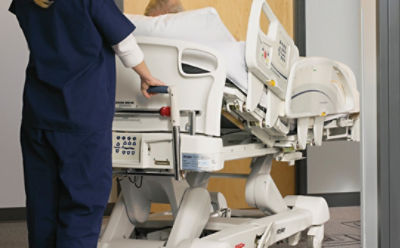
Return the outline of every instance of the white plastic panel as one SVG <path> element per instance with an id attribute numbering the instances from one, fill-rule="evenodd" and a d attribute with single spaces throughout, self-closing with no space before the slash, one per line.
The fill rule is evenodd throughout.
<path id="1" fill-rule="evenodd" d="M 113 167 L 120 168 L 147 169 L 166 170 L 173 169 L 173 164 L 172 135 L 169 133 L 140 133 L 127 131 L 115 125 L 113 133 Z M 181 136 L 182 169 L 186 170 L 195 171 L 217 171 L 223 169 L 224 163 L 222 154 L 223 144 L 221 138 L 206 137 L 201 135 L 194 136 L 183 134 Z"/>
<path id="2" fill-rule="evenodd" d="M 285 105 L 286 115 L 290 118 L 312 117 L 343 113 L 351 113 L 359 111 L 359 94 L 356 87 L 356 79 L 349 67 L 343 64 L 326 58 L 312 57 L 299 60 L 293 65 L 289 79 Z"/>
<path id="3" fill-rule="evenodd" d="M 117 131 L 114 127 L 113 138 L 113 167 L 120 168 L 150 169 L 172 169 L 173 164 L 172 145 L 172 138 L 171 134 L 165 133 L 155 133 L 143 134 L 132 132 L 126 132 L 120 129 Z M 127 139 L 130 137 L 130 141 Z M 130 146 L 128 142 L 131 142 Z"/>
<path id="4" fill-rule="evenodd" d="M 222 152 L 223 144 L 221 138 L 215 138 L 209 137 L 199 136 L 181 135 L 182 157 L 182 167 L 184 170 L 199 171 L 217 171 L 223 169 L 224 162 L 222 156 Z"/>

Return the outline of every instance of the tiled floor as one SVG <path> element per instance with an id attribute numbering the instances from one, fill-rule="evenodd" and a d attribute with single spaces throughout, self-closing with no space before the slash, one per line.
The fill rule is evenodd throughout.
<path id="1" fill-rule="evenodd" d="M 360 207 L 346 207 L 344 208 L 331 208 L 331 219 L 325 226 L 325 239 L 323 247 L 327 247 L 331 248 L 335 247 L 346 248 L 361 248 L 360 237 Z M 0 223 L 0 248 L 27 248 L 27 231 L 25 226 L 25 222 L 11 222 L 7 223 Z M 302 248 L 306 247 L 305 237 L 297 247 Z M 277 248 L 290 247 L 284 244 L 273 245 L 273 248 Z"/>
<path id="2" fill-rule="evenodd" d="M 325 226 L 325 236 L 324 240 L 323 247 L 336 248 L 361 248 L 361 242 L 360 207 L 343 207 L 341 208 L 330 208 L 331 219 Z M 298 246 L 298 248 L 306 248 L 306 238 L 304 235 L 302 240 Z M 285 244 L 280 244 L 270 247 L 273 248 L 284 248 L 291 247 Z"/>

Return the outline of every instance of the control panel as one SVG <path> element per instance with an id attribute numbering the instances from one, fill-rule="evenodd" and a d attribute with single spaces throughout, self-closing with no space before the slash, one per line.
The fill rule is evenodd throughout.
<path id="1" fill-rule="evenodd" d="M 269 46 L 263 43 L 261 43 L 260 46 L 260 52 L 259 61 L 269 67 L 271 63 L 272 47 Z"/>
<path id="2" fill-rule="evenodd" d="M 140 159 L 140 154 L 141 136 L 135 133 L 135 134 L 131 133 L 113 132 L 113 140 L 112 144 L 113 148 L 112 154 L 113 158 L 113 161 L 134 162 L 139 163 Z"/>

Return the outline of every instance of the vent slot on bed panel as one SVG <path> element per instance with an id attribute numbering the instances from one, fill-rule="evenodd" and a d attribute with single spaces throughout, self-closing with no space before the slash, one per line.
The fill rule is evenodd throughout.
<path id="1" fill-rule="evenodd" d="M 198 50 L 190 49 L 185 49 L 182 53 L 182 64 L 185 64 L 190 65 L 194 67 L 200 68 L 205 72 L 201 72 L 204 73 L 214 71 L 216 70 L 218 66 L 218 62 L 217 57 L 209 53 Z M 200 73 L 196 73 L 194 74 L 198 74 Z"/>
<path id="2" fill-rule="evenodd" d="M 205 70 L 196 66 L 185 63 L 182 63 L 182 69 L 184 73 L 189 74 L 203 74 L 208 73 L 211 71 Z"/>

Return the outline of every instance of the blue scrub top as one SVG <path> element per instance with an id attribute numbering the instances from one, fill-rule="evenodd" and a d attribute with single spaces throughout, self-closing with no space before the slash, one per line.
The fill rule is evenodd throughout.
<path id="1" fill-rule="evenodd" d="M 35 128 L 58 131 L 83 132 L 111 128 L 115 105 L 115 86 L 116 82 L 115 57 L 112 46 L 120 42 L 134 31 L 135 27 L 120 11 L 112 0 L 57 0 L 47 9 L 40 8 L 31 0 L 13 0 L 9 10 L 16 15 L 27 41 L 30 52 L 30 57 L 26 72 L 26 79 L 23 100 L 23 125 Z"/>

